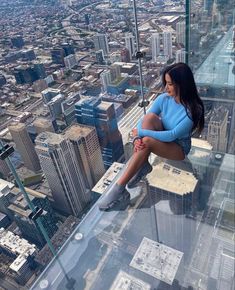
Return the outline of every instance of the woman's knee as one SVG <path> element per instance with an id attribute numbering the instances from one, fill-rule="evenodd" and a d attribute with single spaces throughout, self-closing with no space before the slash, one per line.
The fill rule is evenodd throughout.
<path id="1" fill-rule="evenodd" d="M 163 128 L 161 120 L 158 115 L 157 115 L 153 113 L 149 113 L 145 115 L 143 119 L 142 126 L 143 129 L 158 130 L 163 130 Z"/>
<path id="2" fill-rule="evenodd" d="M 142 140 L 143 144 L 144 143 L 147 148 L 151 149 L 153 141 L 153 138 L 149 137 L 143 137 Z"/>

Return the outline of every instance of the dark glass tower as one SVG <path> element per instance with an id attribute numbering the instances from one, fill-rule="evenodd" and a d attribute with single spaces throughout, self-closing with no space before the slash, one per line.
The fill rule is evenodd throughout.
<path id="1" fill-rule="evenodd" d="M 96 128 L 102 153 L 102 155 L 105 167 L 107 168 L 115 161 L 121 161 L 124 157 L 124 151 L 123 146 L 122 137 L 118 129 L 114 106 L 113 103 L 103 102 L 99 99 L 92 98 L 87 100 L 81 100 L 75 104 L 76 119 L 77 118 L 77 123 L 93 126 Z"/>

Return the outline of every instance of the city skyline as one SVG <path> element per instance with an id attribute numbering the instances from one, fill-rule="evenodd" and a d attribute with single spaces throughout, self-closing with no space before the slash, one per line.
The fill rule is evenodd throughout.
<path id="1" fill-rule="evenodd" d="M 0 171 L 0 288 L 12 290 L 67 289 L 135 289 L 210 290 L 231 290 L 234 284 L 234 251 L 233 247 L 234 227 L 234 214 L 235 98 L 235 33 L 233 0 L 155 1 L 146 0 L 136 1 L 138 34 L 137 40 L 133 7 L 135 1 L 123 0 L 100 1 L 96 0 L 41 0 L 37 1 L 21 0 L 2 0 L 0 6 L 0 147 L 5 146 L 1 152 Z M 135 188 L 130 190 L 131 202 L 113 212 L 101 213 L 96 202 L 99 197 L 110 193 L 114 184 L 126 165 L 131 154 L 132 130 L 143 116 L 142 97 L 151 104 L 163 90 L 161 80 L 162 71 L 168 65 L 187 61 L 194 74 L 199 95 L 203 100 L 205 108 L 205 127 L 200 136 L 192 136 L 192 150 L 184 161 L 176 162 L 151 156 L 153 171 Z M 37 222 L 38 216 L 58 256 L 54 258 Z M 34 209 L 28 204 L 11 167 L 11 163 L 22 183 Z M 8 144 L 12 152 L 10 165 L 4 154 Z"/>

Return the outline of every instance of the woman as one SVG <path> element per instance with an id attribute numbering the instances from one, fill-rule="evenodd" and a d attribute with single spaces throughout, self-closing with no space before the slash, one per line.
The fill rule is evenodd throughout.
<path id="1" fill-rule="evenodd" d="M 103 197 L 99 205 L 100 210 L 106 210 L 110 209 L 116 204 L 123 200 L 130 198 L 130 193 L 125 189 L 126 183 L 130 188 L 135 186 L 140 179 L 152 171 L 152 167 L 147 160 L 151 152 L 163 158 L 174 160 L 183 160 L 189 152 L 191 148 L 191 136 L 192 132 L 196 132 L 200 133 L 204 127 L 204 108 L 203 103 L 198 95 L 197 90 L 192 72 L 188 65 L 181 63 L 176 63 L 166 68 L 163 74 L 163 82 L 166 92 L 157 97 L 152 106 L 142 120 L 138 123 L 137 128 L 133 130 L 134 137 L 134 152 L 126 170 L 114 186 L 111 192 Z"/>

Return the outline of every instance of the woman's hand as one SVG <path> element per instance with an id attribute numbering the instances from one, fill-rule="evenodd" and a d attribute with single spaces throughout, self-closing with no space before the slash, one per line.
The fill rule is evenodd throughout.
<path id="1" fill-rule="evenodd" d="M 142 139 L 137 139 L 134 143 L 134 152 L 137 152 L 142 150 L 146 148 L 146 146 L 143 142 Z"/>
<path id="2" fill-rule="evenodd" d="M 138 136 L 138 132 L 137 128 L 133 128 L 135 129 L 132 129 L 132 133 L 133 137 L 134 137 Z"/>

